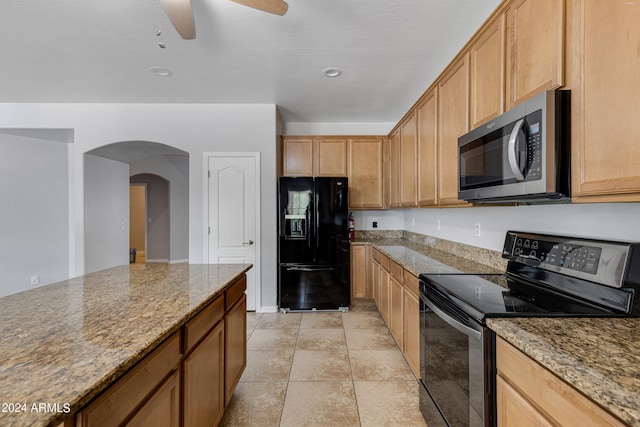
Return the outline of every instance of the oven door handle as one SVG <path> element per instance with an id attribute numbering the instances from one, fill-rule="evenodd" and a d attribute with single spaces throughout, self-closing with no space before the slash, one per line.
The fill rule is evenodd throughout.
<path id="1" fill-rule="evenodd" d="M 464 325 L 453 318 L 437 307 L 436 308 L 435 304 L 427 299 L 423 299 L 426 305 L 439 317 L 448 324 L 466 335 L 479 341 L 483 337 L 481 332 Z"/>

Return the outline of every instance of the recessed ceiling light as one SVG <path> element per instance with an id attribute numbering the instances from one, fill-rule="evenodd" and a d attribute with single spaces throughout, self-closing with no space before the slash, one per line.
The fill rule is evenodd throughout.
<path id="1" fill-rule="evenodd" d="M 172 71 L 168 69 L 159 67 L 151 67 L 150 70 L 152 72 L 158 76 L 163 77 L 169 77 L 173 75 Z"/>
<path id="2" fill-rule="evenodd" d="M 322 71 L 325 76 L 333 78 L 338 77 L 342 74 L 342 70 L 336 67 L 327 67 Z"/>

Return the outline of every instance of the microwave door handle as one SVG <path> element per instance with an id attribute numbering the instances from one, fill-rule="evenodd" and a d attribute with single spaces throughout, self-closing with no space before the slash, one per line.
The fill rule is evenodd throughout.
<path id="1" fill-rule="evenodd" d="M 427 299 L 427 301 L 423 300 L 428 307 L 440 318 L 448 324 L 462 333 L 479 341 L 482 337 L 482 333 L 465 325 L 464 325 L 448 315 L 443 311 L 437 307 L 436 307 L 434 303 Z"/>
<path id="2" fill-rule="evenodd" d="M 520 119 L 516 124 L 513 129 L 510 135 L 508 145 L 508 159 L 510 168 L 515 177 L 517 181 L 524 181 L 525 178 L 520 168 L 517 158 L 516 144 L 518 136 L 524 125 L 524 119 Z"/>

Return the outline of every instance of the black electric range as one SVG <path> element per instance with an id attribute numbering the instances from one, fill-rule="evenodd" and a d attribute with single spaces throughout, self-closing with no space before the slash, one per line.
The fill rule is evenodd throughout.
<path id="1" fill-rule="evenodd" d="M 420 402 L 422 412 L 429 426 L 495 426 L 495 334 L 486 327 L 485 319 L 491 317 L 640 317 L 640 244 L 509 231 L 505 239 L 503 257 L 509 260 L 505 274 L 487 275 L 461 274 L 420 274 L 421 310 L 421 370 L 422 384 Z"/>

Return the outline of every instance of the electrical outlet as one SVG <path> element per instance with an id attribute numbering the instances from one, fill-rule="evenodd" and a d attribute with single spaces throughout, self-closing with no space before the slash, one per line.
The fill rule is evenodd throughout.
<path id="1" fill-rule="evenodd" d="M 39 276 L 37 275 L 33 275 L 35 276 L 31 276 L 30 281 L 31 285 L 38 285 L 39 283 Z"/>
<path id="2" fill-rule="evenodd" d="M 415 218 L 413 217 L 411 218 L 412 222 L 412 226 L 415 226 Z"/>
<path id="3" fill-rule="evenodd" d="M 377 228 L 378 226 L 378 222 L 377 218 L 373 217 L 375 218 L 372 218 L 372 228 Z"/>
<path id="4" fill-rule="evenodd" d="M 476 223 L 475 226 L 475 231 L 474 229 L 475 236 L 481 236 L 481 225 L 480 223 Z"/>
<path id="5" fill-rule="evenodd" d="M 441 229 L 441 220 L 438 219 L 436 222 L 436 229 L 439 230 Z"/>

